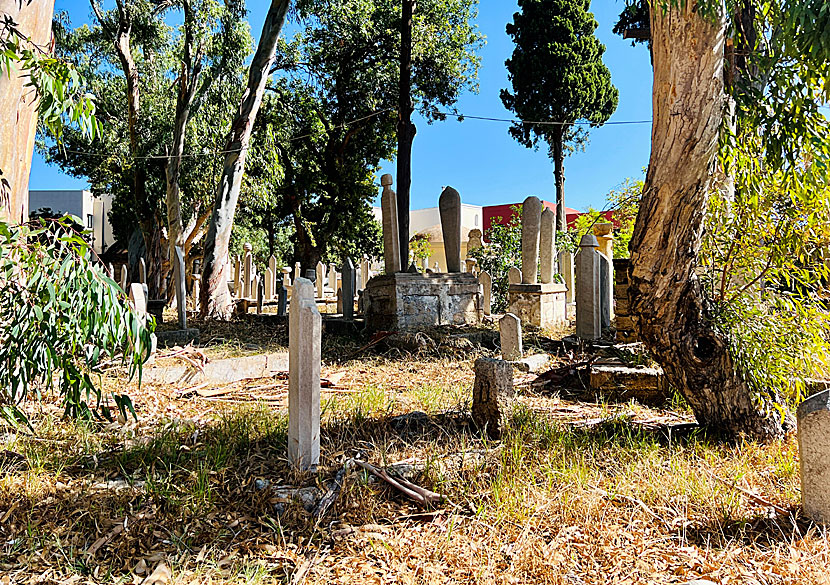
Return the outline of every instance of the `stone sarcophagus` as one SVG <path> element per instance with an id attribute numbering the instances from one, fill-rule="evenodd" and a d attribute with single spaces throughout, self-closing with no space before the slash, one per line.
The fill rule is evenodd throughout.
<path id="1" fill-rule="evenodd" d="M 364 292 L 365 320 L 368 331 L 410 331 L 438 325 L 459 324 L 478 324 L 481 319 L 482 303 L 479 281 L 474 275 L 467 273 L 437 274 L 395 273 L 371 278 Z"/>

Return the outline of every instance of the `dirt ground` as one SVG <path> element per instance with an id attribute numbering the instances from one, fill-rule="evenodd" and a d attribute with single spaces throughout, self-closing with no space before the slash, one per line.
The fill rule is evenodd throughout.
<path id="1" fill-rule="evenodd" d="M 474 357 L 494 354 L 484 343 L 417 354 L 379 344 L 366 349 L 367 338 L 324 337 L 322 453 L 318 473 L 298 473 L 286 462 L 287 378 L 281 375 L 220 386 L 142 385 L 127 381 L 114 368 L 101 379 L 104 389 L 131 394 L 138 420 L 103 423 L 65 421 L 54 398 L 28 408 L 36 433 L 0 433 L 0 585 L 12 583 L 228 583 L 534 583 L 569 584 L 618 583 L 779 584 L 830 583 L 830 541 L 826 530 L 800 516 L 796 438 L 772 445 L 718 443 L 695 428 L 681 399 L 669 397 L 663 409 L 576 395 L 564 388 L 533 384 L 534 374 L 515 374 L 519 398 L 508 430 L 499 441 L 484 437 L 471 421 L 470 406 Z M 201 328 L 204 347 L 162 351 L 156 366 L 285 350 L 284 329 L 235 323 Z M 387 469 L 443 497 L 438 505 L 423 508 L 356 463 Z M 529 351 L 557 351 L 559 364 L 579 359 L 542 336 L 528 335 Z M 320 512 L 320 498 L 330 493 L 332 505 Z"/>

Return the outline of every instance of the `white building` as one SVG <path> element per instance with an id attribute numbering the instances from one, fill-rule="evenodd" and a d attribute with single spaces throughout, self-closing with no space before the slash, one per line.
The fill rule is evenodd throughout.
<path id="1" fill-rule="evenodd" d="M 86 190 L 29 190 L 29 213 L 33 214 L 40 209 L 47 208 L 57 214 L 70 214 L 80 218 L 85 228 L 91 232 L 93 250 L 100 255 L 115 243 L 108 215 L 112 205 L 112 195 L 97 196 Z"/>
<path id="2" fill-rule="evenodd" d="M 440 218 L 440 212 L 438 206 L 410 211 L 410 239 L 417 235 L 427 235 L 430 244 L 431 255 L 427 262 L 427 267 L 433 268 L 435 263 L 438 263 L 440 272 L 446 272 L 446 259 L 444 249 L 443 235 Z M 466 258 L 469 232 L 474 229 L 483 230 L 483 210 L 482 206 L 462 204 L 461 218 L 462 258 Z M 377 220 L 382 224 L 382 208 L 374 207 L 373 212 Z"/>

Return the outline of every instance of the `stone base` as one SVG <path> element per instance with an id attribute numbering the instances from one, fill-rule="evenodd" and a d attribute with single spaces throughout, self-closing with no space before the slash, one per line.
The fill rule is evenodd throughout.
<path id="1" fill-rule="evenodd" d="M 511 284 L 508 289 L 508 311 L 518 316 L 524 324 L 529 324 L 541 328 L 547 328 L 565 325 L 567 320 L 566 285 L 561 283 L 551 283 L 549 284 Z"/>
<path id="2" fill-rule="evenodd" d="M 198 345 L 200 333 L 198 328 L 189 328 L 183 330 L 157 331 L 155 334 L 157 338 L 159 347 L 185 346 L 191 343 Z"/>
<path id="3" fill-rule="evenodd" d="M 419 274 L 397 273 L 390 275 L 376 276 L 369 281 L 364 292 L 365 320 L 367 331 L 411 331 L 439 325 L 460 324 L 478 324 L 481 320 L 481 303 L 478 278 L 469 273 L 437 274 Z"/>

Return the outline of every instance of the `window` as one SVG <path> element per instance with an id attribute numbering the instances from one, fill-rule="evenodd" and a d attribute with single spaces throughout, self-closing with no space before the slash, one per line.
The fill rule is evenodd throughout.
<path id="1" fill-rule="evenodd" d="M 92 214 L 87 214 L 87 228 L 91 228 L 90 229 L 94 227 L 94 215 Z"/>

